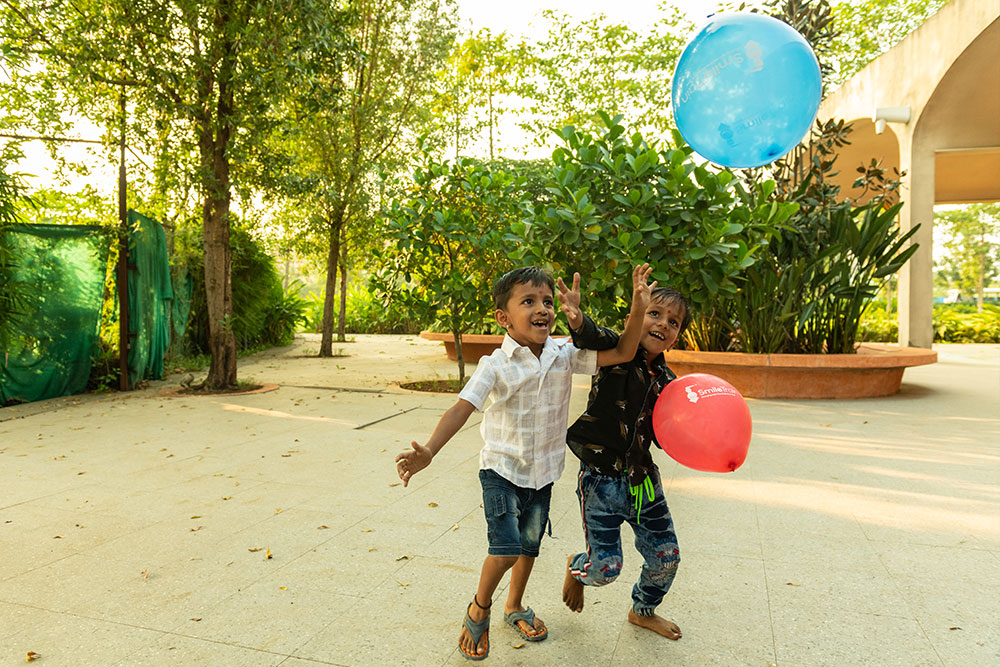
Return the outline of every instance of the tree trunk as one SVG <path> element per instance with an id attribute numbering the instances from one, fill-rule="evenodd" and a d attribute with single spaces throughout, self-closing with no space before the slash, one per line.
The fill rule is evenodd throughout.
<path id="1" fill-rule="evenodd" d="M 489 148 L 490 162 L 494 161 L 494 132 L 493 128 L 494 124 L 493 97 L 490 89 L 488 98 L 489 106 L 488 123 L 489 121 Z"/>
<path id="2" fill-rule="evenodd" d="M 218 104 L 213 121 L 204 122 L 201 127 L 200 148 L 202 166 L 210 175 L 210 181 L 205 188 L 203 211 L 204 270 L 209 330 L 210 369 L 205 384 L 212 389 L 234 388 L 237 384 L 237 364 L 236 341 L 232 326 L 231 254 L 230 243 L 230 167 L 227 151 L 232 133 L 233 92 L 229 84 L 231 72 L 223 70 L 218 77 Z"/>
<path id="3" fill-rule="evenodd" d="M 984 286 L 985 262 L 986 256 L 984 251 L 983 253 L 979 255 L 979 264 L 976 281 L 977 301 L 977 313 L 983 313 L 984 295 Z"/>
<path id="4" fill-rule="evenodd" d="M 336 292 L 336 282 L 340 251 L 340 232 L 342 225 L 342 211 L 335 210 L 331 214 L 329 240 L 330 244 L 328 254 L 326 284 L 325 288 L 321 344 L 319 357 L 332 357 L 332 340 L 334 317 L 334 307 Z"/>
<path id="5" fill-rule="evenodd" d="M 338 342 L 346 342 L 346 305 L 347 283 L 347 253 L 348 247 L 347 240 L 345 235 L 340 244 L 340 257 L 339 261 L 340 269 L 340 293 L 337 338 Z"/>
<path id="6" fill-rule="evenodd" d="M 203 183 L 203 235 L 205 284 L 209 331 L 208 343 L 211 360 L 206 386 L 213 389 L 235 388 L 237 384 L 237 364 L 236 341 L 232 326 L 231 254 L 230 243 L 230 210 L 231 192 L 228 148 L 234 129 L 232 123 L 234 107 L 233 69 L 237 48 L 231 38 L 223 38 L 219 44 L 220 53 L 217 69 L 203 71 L 198 82 L 199 100 L 217 99 L 216 108 L 202 107 L 196 114 L 196 124 L 199 134 L 199 150 Z M 223 28 L 231 18 L 232 7 L 227 3 L 221 3 L 215 17 L 215 27 L 224 35 Z M 212 94 L 217 88 L 217 98 Z"/>
<path id="7" fill-rule="evenodd" d="M 457 361 L 459 368 L 459 383 L 461 386 L 464 382 L 465 376 L 465 363 L 462 342 L 462 332 L 455 330 L 452 331 L 455 345 Z"/>

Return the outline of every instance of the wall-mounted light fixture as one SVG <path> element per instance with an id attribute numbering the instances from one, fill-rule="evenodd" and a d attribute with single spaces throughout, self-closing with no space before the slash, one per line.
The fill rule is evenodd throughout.
<path id="1" fill-rule="evenodd" d="M 909 123 L 911 116 L 911 110 L 909 106 L 895 106 L 893 107 L 879 107 L 875 109 L 872 119 L 875 123 L 875 130 L 876 134 L 883 134 L 887 122 Z"/>

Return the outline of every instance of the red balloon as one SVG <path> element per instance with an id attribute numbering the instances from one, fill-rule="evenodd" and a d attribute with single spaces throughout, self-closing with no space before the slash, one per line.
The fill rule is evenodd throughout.
<path id="1" fill-rule="evenodd" d="M 654 433 L 663 450 L 679 463 L 696 470 L 711 472 L 732 472 L 742 465 L 747 455 L 752 432 L 752 423 L 749 409 L 743 397 L 732 385 L 718 377 L 702 373 L 694 373 L 677 378 L 669 383 L 659 396 L 653 410 L 652 421 Z"/>

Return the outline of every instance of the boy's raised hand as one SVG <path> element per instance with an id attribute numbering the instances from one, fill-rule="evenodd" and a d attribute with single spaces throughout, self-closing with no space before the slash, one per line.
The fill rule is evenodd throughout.
<path id="1" fill-rule="evenodd" d="M 580 308 L 581 301 L 580 286 L 580 275 L 578 272 L 573 275 L 573 284 L 572 289 L 568 289 L 561 277 L 557 279 L 557 285 L 559 292 L 560 309 L 566 314 L 569 325 L 572 330 L 578 329 L 584 320 Z"/>
<path id="2" fill-rule="evenodd" d="M 647 284 L 648 279 L 653 270 L 648 263 L 636 267 L 633 271 L 633 304 L 637 304 L 644 310 L 651 300 L 652 291 L 658 284 L 655 280 L 652 284 Z"/>
<path id="3" fill-rule="evenodd" d="M 421 445 L 415 441 L 411 441 L 412 451 L 405 451 L 399 454 L 395 459 L 398 474 L 403 483 L 406 488 L 411 477 L 418 472 L 426 467 L 431 463 L 433 456 L 429 448 Z"/>

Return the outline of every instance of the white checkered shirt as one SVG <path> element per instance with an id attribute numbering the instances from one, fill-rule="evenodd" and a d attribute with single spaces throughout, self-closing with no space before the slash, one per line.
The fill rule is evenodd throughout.
<path id="1" fill-rule="evenodd" d="M 564 468 L 569 406 L 573 373 L 593 375 L 597 370 L 597 352 L 578 349 L 567 339 L 547 339 L 539 359 L 529 349 L 505 335 L 501 348 L 480 359 L 476 370 L 459 396 L 484 413 L 481 429 L 484 445 L 480 453 L 480 469 L 491 469 L 518 487 L 539 489 L 559 478 Z M 488 397 L 492 399 L 491 404 L 483 410 Z"/>

